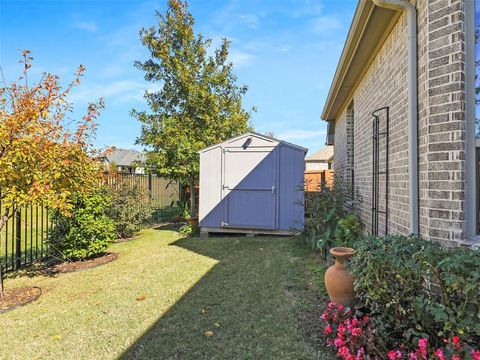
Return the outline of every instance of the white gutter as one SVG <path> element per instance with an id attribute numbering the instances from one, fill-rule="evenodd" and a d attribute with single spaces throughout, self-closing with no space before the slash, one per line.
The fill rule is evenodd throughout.
<path id="1" fill-rule="evenodd" d="M 408 40 L 408 66 L 407 70 L 408 82 L 407 86 L 408 90 L 408 156 L 409 178 L 409 199 L 410 233 L 415 234 L 419 234 L 419 214 L 418 177 L 418 121 L 417 117 L 418 109 L 417 65 L 417 16 L 415 6 L 410 3 L 406 0 L 372 0 L 376 6 L 406 12 L 407 16 Z"/>

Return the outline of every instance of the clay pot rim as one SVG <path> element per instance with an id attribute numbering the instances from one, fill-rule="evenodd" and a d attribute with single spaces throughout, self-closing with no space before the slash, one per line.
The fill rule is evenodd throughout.
<path id="1" fill-rule="evenodd" d="M 347 247 L 333 247 L 335 248 L 331 248 L 330 251 L 331 255 L 335 257 L 350 257 L 355 255 L 356 253 L 354 249 Z"/>

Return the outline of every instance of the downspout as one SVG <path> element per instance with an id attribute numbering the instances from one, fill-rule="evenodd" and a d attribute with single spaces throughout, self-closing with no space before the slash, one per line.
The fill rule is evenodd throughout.
<path id="1" fill-rule="evenodd" d="M 406 12 L 407 16 L 408 40 L 408 63 L 407 72 L 408 82 L 407 86 L 408 92 L 408 156 L 409 178 L 409 199 L 410 233 L 419 235 L 419 198 L 418 194 L 419 190 L 418 181 L 418 120 L 417 116 L 418 110 L 417 66 L 417 16 L 415 6 L 410 3 L 406 0 L 372 0 L 376 6 Z"/>

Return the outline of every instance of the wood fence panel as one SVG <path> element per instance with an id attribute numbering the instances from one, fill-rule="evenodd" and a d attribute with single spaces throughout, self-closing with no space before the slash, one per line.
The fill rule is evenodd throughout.
<path id="1" fill-rule="evenodd" d="M 305 171 L 304 175 L 305 187 L 305 192 L 314 192 L 321 191 L 321 185 L 324 184 L 328 187 L 332 187 L 334 182 L 334 170 L 329 169 L 327 170 L 311 170 Z"/>

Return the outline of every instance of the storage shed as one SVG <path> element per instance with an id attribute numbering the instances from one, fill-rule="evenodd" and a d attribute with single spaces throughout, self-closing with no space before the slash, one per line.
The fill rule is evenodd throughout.
<path id="1" fill-rule="evenodd" d="M 199 221 L 202 233 L 219 232 L 273 234 L 288 235 L 303 229 L 304 223 L 303 192 L 305 148 L 286 142 L 255 133 L 247 133 L 204 149 L 200 151 L 200 188 Z"/>

